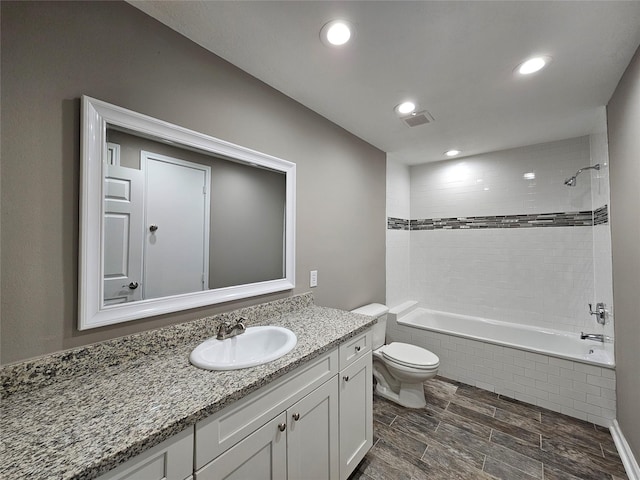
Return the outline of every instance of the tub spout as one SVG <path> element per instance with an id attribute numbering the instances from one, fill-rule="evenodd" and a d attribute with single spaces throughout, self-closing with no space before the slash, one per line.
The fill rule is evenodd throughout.
<path id="1" fill-rule="evenodd" d="M 580 338 L 583 339 L 599 341 L 604 343 L 604 335 L 602 334 L 586 334 L 583 332 L 581 332 Z"/>

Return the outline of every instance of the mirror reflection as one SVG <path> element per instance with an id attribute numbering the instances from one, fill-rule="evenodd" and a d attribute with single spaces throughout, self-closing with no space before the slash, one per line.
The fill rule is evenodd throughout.
<path id="1" fill-rule="evenodd" d="M 157 138 L 145 137 L 114 125 L 108 125 L 106 134 L 107 146 L 104 169 L 104 306 L 284 278 L 286 175 L 280 172 L 231 160 L 192 148 L 168 144 Z"/>
<path id="2" fill-rule="evenodd" d="M 78 307 L 78 329 L 82 330 L 174 312 L 293 289 L 295 285 L 295 201 L 296 167 L 294 163 L 83 95 L 82 108 Z"/>

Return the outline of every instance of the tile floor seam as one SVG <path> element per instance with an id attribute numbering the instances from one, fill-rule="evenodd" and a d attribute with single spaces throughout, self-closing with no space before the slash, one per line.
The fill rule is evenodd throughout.
<path id="1" fill-rule="evenodd" d="M 510 402 L 505 411 L 512 415 L 496 415 L 502 403 L 495 401 L 502 396 L 440 377 L 425 382 L 426 409 L 407 409 L 375 396 L 376 412 L 386 420 L 373 429 L 394 428 L 399 444 L 412 446 L 410 457 L 428 464 L 437 478 L 456 478 L 461 480 L 534 478 L 544 480 L 572 479 L 627 480 L 621 460 L 615 457 L 615 447 L 610 447 L 609 433 L 590 422 L 579 422 L 570 417 L 516 401 Z M 389 466 L 383 465 L 376 454 L 367 454 L 367 461 L 363 462 L 348 480 L 369 480 L 385 478 L 416 478 L 417 471 L 389 470 Z M 475 409 L 466 409 L 471 418 L 450 410 L 457 397 L 469 400 L 487 413 L 493 408 L 493 416 L 485 414 L 479 417 Z M 420 427 L 420 439 L 413 443 L 414 435 L 409 435 L 410 440 L 402 432 L 405 420 Z M 520 430 L 501 431 L 503 427 L 516 427 L 540 437 L 535 443 L 513 435 Z M 556 432 L 548 444 L 544 433 L 530 431 L 540 422 L 550 434 Z M 501 447 L 496 450 L 477 449 L 479 440 Z M 376 438 L 374 446 L 387 445 L 381 442 L 386 436 Z M 529 420 L 528 429 L 523 428 L 522 419 Z M 485 468 L 496 471 L 496 476 L 486 472 Z M 590 463 L 598 459 L 605 460 L 594 465 Z M 388 418 L 394 418 L 388 426 Z M 393 442 L 390 437 L 384 442 Z"/>

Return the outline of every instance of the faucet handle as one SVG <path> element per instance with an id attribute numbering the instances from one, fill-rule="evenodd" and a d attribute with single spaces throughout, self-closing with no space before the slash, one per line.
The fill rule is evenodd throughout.
<path id="1" fill-rule="evenodd" d="M 604 325 L 606 320 L 606 313 L 605 304 L 602 302 L 598 302 L 596 305 L 596 309 L 597 310 L 593 311 L 591 302 L 587 305 L 589 305 L 589 309 L 590 315 L 595 315 L 598 323 Z"/>
<path id="2" fill-rule="evenodd" d="M 244 333 L 245 330 L 246 332 L 246 328 L 247 328 L 244 322 L 246 322 L 246 319 L 242 317 L 239 319 L 238 319 L 234 328 L 240 332 L 238 333 Z"/>

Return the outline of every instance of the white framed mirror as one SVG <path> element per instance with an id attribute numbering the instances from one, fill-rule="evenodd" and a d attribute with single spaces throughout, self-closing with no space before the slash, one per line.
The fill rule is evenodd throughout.
<path id="1" fill-rule="evenodd" d="M 82 330 L 291 289 L 295 287 L 295 195 L 296 167 L 293 163 L 83 95 L 82 103 L 79 274 L 79 309 L 78 328 Z"/>

